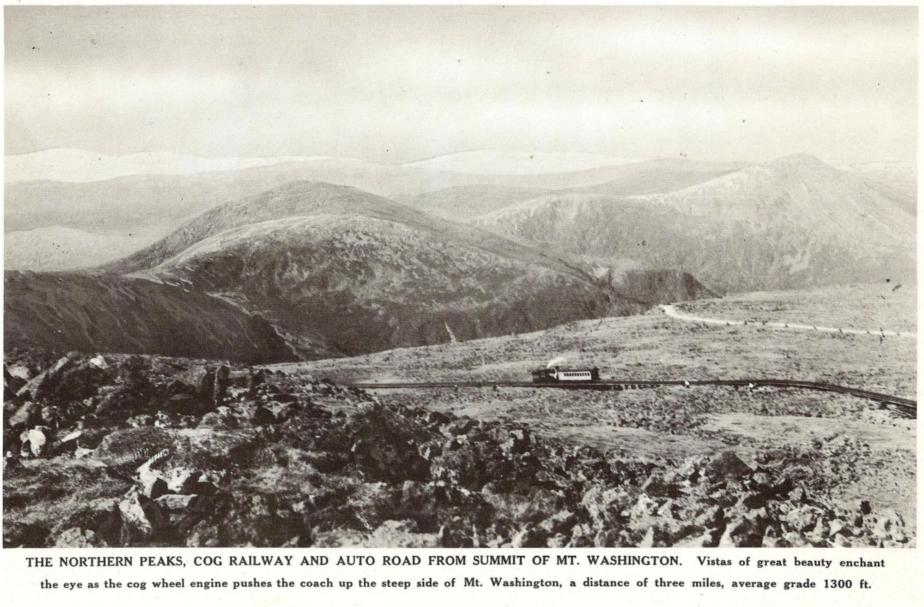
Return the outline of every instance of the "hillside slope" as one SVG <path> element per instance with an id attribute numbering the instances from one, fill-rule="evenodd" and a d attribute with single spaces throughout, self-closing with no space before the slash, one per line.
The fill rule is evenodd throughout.
<path id="1" fill-rule="evenodd" d="M 472 185 L 468 186 L 456 186 L 425 193 L 403 199 L 402 202 L 436 216 L 457 221 L 468 221 L 478 216 L 499 210 L 517 202 L 551 193 L 551 191 L 538 188 L 525 188 L 496 185 Z"/>
<path id="2" fill-rule="evenodd" d="M 61 354 L 69 351 L 139 353 L 157 352 L 167 355 L 255 362 L 296 360 L 294 354 L 269 323 L 215 297 L 149 281 L 71 273 L 53 273 L 6 272 L 4 283 L 4 346 L 6 350 L 25 348 Z"/>
<path id="3" fill-rule="evenodd" d="M 416 196 L 403 198 L 403 202 L 432 214 L 457 221 L 468 222 L 479 216 L 500 210 L 522 201 L 549 195 L 566 195 L 572 193 L 585 193 L 612 196 L 627 196 L 670 192 L 708 181 L 740 169 L 742 165 L 735 163 L 709 163 L 686 160 L 662 159 L 627 164 L 599 167 L 594 171 L 585 171 L 584 175 L 597 174 L 600 182 L 590 185 L 554 183 L 554 175 L 535 176 L 535 180 L 552 187 L 528 187 L 495 183 L 485 183 L 452 187 L 423 193 Z M 487 181 L 492 178 L 486 175 L 483 180 Z"/>
<path id="4" fill-rule="evenodd" d="M 112 261 L 127 254 L 124 248 L 98 247 L 97 243 L 114 233 L 133 234 L 132 238 L 155 231 L 166 234 L 203 212 L 224 203 L 256 195 L 298 181 L 319 181 L 355 187 L 370 193 L 392 198 L 445 218 L 467 221 L 477 214 L 495 211 L 509 204 L 553 190 L 591 187 L 603 184 L 617 184 L 623 193 L 637 183 L 641 188 L 631 193 L 650 193 L 654 181 L 663 192 L 667 177 L 657 175 L 676 173 L 682 181 L 708 171 L 729 170 L 729 164 L 701 163 L 680 159 L 659 160 L 540 175 L 479 175 L 337 158 L 314 158 L 265 166 L 191 174 L 135 174 L 97 181 L 77 182 L 41 180 L 7 183 L 4 194 L 4 229 L 8 233 L 44 230 L 26 244 L 27 252 L 14 250 L 23 239 L 5 243 L 7 258 L 17 260 L 16 269 L 30 270 L 75 269 Z M 51 236 L 62 230 L 79 230 L 87 234 L 82 240 L 68 239 L 67 244 L 73 255 L 64 256 Z M 112 157 L 116 168 L 139 163 L 131 157 Z M 139 238 L 138 249 L 154 241 Z M 195 162 L 193 168 L 212 167 Z"/>
<path id="5" fill-rule="evenodd" d="M 185 286 L 193 290 L 216 294 L 275 323 L 304 358 L 316 357 L 320 345 L 337 355 L 349 355 L 399 346 L 420 345 L 535 330 L 574 320 L 642 311 L 661 301 L 675 301 L 679 290 L 687 300 L 707 294 L 697 281 L 678 275 L 659 282 L 641 274 L 611 282 L 593 277 L 585 267 L 476 228 L 438 219 L 411 208 L 353 188 L 313 182 L 299 182 L 212 209 L 154 245 L 101 270 L 108 274 L 133 276 Z"/>
<path id="6" fill-rule="evenodd" d="M 726 291 L 789 288 L 870 281 L 899 276 L 906 280 L 914 279 L 914 217 L 900 204 L 878 192 L 864 180 L 802 155 L 743 169 L 681 189 L 665 193 L 625 196 L 590 193 L 553 194 L 521 202 L 477 219 L 475 224 L 538 246 L 557 247 L 569 253 L 605 258 L 638 260 L 645 268 L 679 268 L 696 276 L 711 288 Z"/>

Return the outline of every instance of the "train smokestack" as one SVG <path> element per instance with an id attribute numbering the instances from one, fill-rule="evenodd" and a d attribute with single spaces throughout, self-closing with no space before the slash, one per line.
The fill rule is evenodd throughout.
<path id="1" fill-rule="evenodd" d="M 560 356 L 552 359 L 547 363 L 546 368 L 550 368 L 554 366 L 560 365 L 566 362 L 566 357 Z"/>

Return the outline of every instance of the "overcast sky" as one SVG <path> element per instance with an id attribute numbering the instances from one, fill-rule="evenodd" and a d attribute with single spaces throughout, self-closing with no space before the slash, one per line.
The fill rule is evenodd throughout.
<path id="1" fill-rule="evenodd" d="M 460 150 L 486 148 L 595 152 L 635 158 L 686 155 L 695 158 L 759 161 L 802 151 L 832 162 L 914 158 L 917 135 L 917 17 L 915 8 L 695 8 L 265 7 L 5 7 L 6 92 L 5 141 L 7 155 L 54 147 L 76 147 L 114 154 L 156 150 L 212 156 L 336 155 L 399 163 Z"/>

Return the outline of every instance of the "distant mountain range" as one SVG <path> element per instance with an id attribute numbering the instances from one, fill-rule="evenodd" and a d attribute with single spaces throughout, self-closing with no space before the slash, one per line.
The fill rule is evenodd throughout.
<path id="1" fill-rule="evenodd" d="M 183 175 L 222 171 L 233 171 L 247 168 L 291 162 L 316 160 L 312 157 L 228 158 L 210 158 L 162 152 L 138 153 L 120 156 L 112 156 L 90 151 L 70 148 L 55 148 L 29 153 L 7 156 L 5 160 L 5 182 L 9 184 L 33 181 L 57 181 L 81 183 L 105 180 L 134 175 Z"/>
<path id="2" fill-rule="evenodd" d="M 248 168 L 283 164 L 340 162 L 349 165 L 392 166 L 442 172 L 484 175 L 532 175 L 565 173 L 638 162 L 609 155 L 580 153 L 525 152 L 502 150 L 476 150 L 444 155 L 398 165 L 392 165 L 326 156 L 230 157 L 224 158 L 212 158 L 163 152 L 149 152 L 115 156 L 74 148 L 56 148 L 6 156 L 4 183 L 11 184 L 32 181 L 57 181 L 83 183 L 136 175 L 188 175 L 214 172 L 235 171 Z"/>
<path id="3" fill-rule="evenodd" d="M 316 158 L 307 160 L 233 170 L 174 175 L 140 174 L 82 183 L 42 180 L 8 184 L 5 193 L 5 231 L 32 229 L 56 225 L 91 230 L 131 227 L 174 221 L 176 225 L 202 211 L 227 201 L 253 195 L 296 181 L 320 181 L 356 187 L 381 196 L 403 199 L 436 190 L 458 186 L 482 185 L 518 188 L 560 189 L 595 185 L 622 177 L 645 167 L 647 163 L 610 166 L 572 172 L 537 175 L 475 175 L 408 166 L 381 164 L 355 160 Z"/>
<path id="4" fill-rule="evenodd" d="M 408 163 L 403 166 L 477 175 L 535 175 L 574 172 L 609 166 L 638 163 L 640 161 L 602 154 L 530 152 L 503 150 L 473 150 L 434 157 L 424 160 Z"/>
<path id="5" fill-rule="evenodd" d="M 60 274 L 8 273 L 6 278 L 7 344 L 37 344 L 46 349 L 113 350 L 260 360 L 344 356 L 384 349 L 536 330 L 578 319 L 642 312 L 655 304 L 755 289 L 792 288 L 892 279 L 914 282 L 915 203 L 907 198 L 908 184 L 880 169 L 840 170 L 808 156 L 794 156 L 759 165 L 668 159 L 597 166 L 569 172 L 513 174 L 529 158 L 485 152 L 456 155 L 425 166 L 390 165 L 326 158 L 195 174 L 135 175 L 89 182 L 33 181 L 9 185 L 6 196 L 7 269 L 64 269 L 93 266 L 94 270 Z M 568 159 L 548 155 L 540 159 L 544 167 L 587 166 L 605 159 L 583 154 Z M 465 173 L 492 158 L 505 174 Z M 180 330 L 184 344 L 170 337 Z"/>

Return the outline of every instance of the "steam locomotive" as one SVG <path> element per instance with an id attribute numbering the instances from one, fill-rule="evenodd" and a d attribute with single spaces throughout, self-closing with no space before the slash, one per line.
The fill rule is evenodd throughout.
<path id="1" fill-rule="evenodd" d="M 597 367 L 591 368 L 562 368 L 555 366 L 531 370 L 532 379 L 533 383 L 583 382 L 600 382 L 599 370 Z"/>

